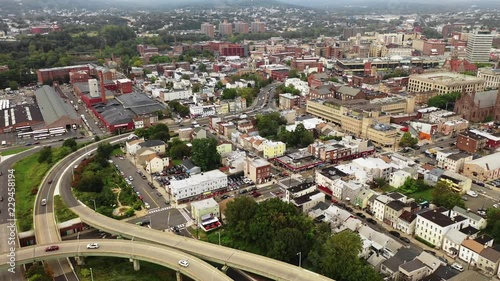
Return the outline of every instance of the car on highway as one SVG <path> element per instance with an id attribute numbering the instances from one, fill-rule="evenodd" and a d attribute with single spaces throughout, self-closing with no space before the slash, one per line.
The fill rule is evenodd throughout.
<path id="1" fill-rule="evenodd" d="M 411 243 L 411 240 L 409 238 L 405 237 L 401 237 L 400 239 L 404 242 L 409 243 Z"/>
<path id="2" fill-rule="evenodd" d="M 49 246 L 45 248 L 45 252 L 47 252 L 59 250 L 59 246 L 55 245 L 50 245 L 52 246 Z"/>
<path id="3" fill-rule="evenodd" d="M 187 260 L 179 260 L 178 264 L 179 262 L 179 266 L 180 265 L 184 267 L 188 267 L 189 264 Z"/>
<path id="4" fill-rule="evenodd" d="M 41 204 L 42 206 L 46 206 L 47 200 L 46 199 L 42 199 Z"/>
<path id="5" fill-rule="evenodd" d="M 48 184 L 52 184 L 53 180 L 52 179 L 48 181 Z"/>
<path id="6" fill-rule="evenodd" d="M 87 244 L 87 249 L 98 249 L 99 247 L 98 243 L 89 243 L 91 244 Z"/>

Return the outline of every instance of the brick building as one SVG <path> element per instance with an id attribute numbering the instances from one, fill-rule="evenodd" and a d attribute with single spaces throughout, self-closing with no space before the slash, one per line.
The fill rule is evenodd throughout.
<path id="1" fill-rule="evenodd" d="M 464 132 L 459 134 L 457 138 L 456 147 L 461 150 L 467 152 L 472 153 L 476 153 L 484 148 L 487 140 L 484 137 L 469 131 L 468 132 Z"/>
<path id="2" fill-rule="evenodd" d="M 222 56 L 238 56 L 242 57 L 246 56 L 245 53 L 245 48 L 239 44 L 221 44 L 223 45 L 219 45 L 219 54 Z"/>
<path id="3" fill-rule="evenodd" d="M 38 84 L 48 84 L 54 81 L 69 81 L 70 77 L 70 72 L 79 71 L 86 71 L 90 74 L 90 69 L 89 65 L 74 65 L 76 66 L 56 67 L 57 68 L 39 69 L 37 71 L 37 76 Z"/>
<path id="4" fill-rule="evenodd" d="M 456 101 L 454 111 L 459 114 L 465 119 L 469 121 L 476 122 L 481 122 L 487 119 L 491 118 L 496 121 L 500 121 L 500 89 L 498 90 L 494 90 L 482 92 L 473 92 L 469 94 L 464 94 Z"/>

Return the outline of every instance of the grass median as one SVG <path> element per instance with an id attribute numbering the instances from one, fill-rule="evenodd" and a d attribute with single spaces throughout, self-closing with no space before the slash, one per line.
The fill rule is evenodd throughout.
<path id="1" fill-rule="evenodd" d="M 15 148 L 7 150 L 0 152 L 0 155 L 3 156 L 13 155 L 24 151 L 30 149 L 30 147 L 17 147 L 19 148 Z"/>
<path id="2" fill-rule="evenodd" d="M 57 196 L 54 196 L 54 206 L 56 214 L 56 218 L 58 223 L 64 222 L 79 217 L 69 209 L 64 203 L 62 199 L 59 195 L 55 195 Z"/>
<path id="3" fill-rule="evenodd" d="M 20 160 L 13 165 L 15 171 L 16 185 L 16 216 L 18 227 L 20 232 L 28 231 L 33 228 L 33 209 L 39 186 L 44 177 L 53 165 L 66 156 L 67 151 L 63 148 L 59 147 L 51 149 L 52 153 L 52 161 L 48 162 L 39 162 L 40 152 L 35 153 Z"/>
<path id="4" fill-rule="evenodd" d="M 127 259 L 107 257 L 85 257 L 85 266 L 75 266 L 75 271 L 78 275 L 81 281 L 101 280 L 112 281 L 176 281 L 176 275 L 175 271 L 162 266 L 146 262 L 140 261 L 140 271 L 134 271 L 132 263 Z M 183 280 L 190 280 L 190 279 L 183 276 Z M 92 268 L 92 274 L 90 271 Z"/>

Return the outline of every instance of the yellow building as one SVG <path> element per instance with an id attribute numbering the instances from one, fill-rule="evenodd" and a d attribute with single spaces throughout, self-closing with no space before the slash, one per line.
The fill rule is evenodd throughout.
<path id="1" fill-rule="evenodd" d="M 316 116 L 326 121 L 332 122 L 340 125 L 344 114 L 348 110 L 342 105 L 346 102 L 331 100 L 308 100 L 306 104 L 306 112 Z M 367 101 L 361 100 L 355 100 L 352 102 L 358 102 L 367 103 Z"/>
<path id="2" fill-rule="evenodd" d="M 217 105 L 215 105 L 215 109 L 217 114 L 220 115 L 229 113 L 230 107 L 228 102 L 222 102 L 221 104 Z"/>
<path id="3" fill-rule="evenodd" d="M 232 144 L 230 143 L 221 143 L 216 147 L 217 151 L 221 156 L 226 155 L 232 152 Z"/>
<path id="4" fill-rule="evenodd" d="M 280 141 L 276 142 L 275 142 L 267 140 L 262 143 L 262 145 L 263 157 L 267 159 L 283 156 L 286 150 L 286 144 Z"/>
<path id="5" fill-rule="evenodd" d="M 389 125 L 381 124 L 376 124 L 371 126 L 367 129 L 367 133 L 366 138 L 373 142 L 376 145 L 382 147 L 388 147 L 396 149 L 401 138 L 398 135 L 398 131 L 396 128 Z"/>
<path id="6" fill-rule="evenodd" d="M 479 92 L 484 91 L 485 85 L 485 80 L 472 76 L 464 75 L 452 72 L 435 72 L 433 73 L 429 73 L 413 75 L 410 75 L 407 89 L 410 92 L 423 92 L 435 90 L 440 94 L 444 94 L 452 92 L 461 92 L 465 91 L 466 93 Z"/>
<path id="7" fill-rule="evenodd" d="M 446 170 L 441 176 L 439 180 L 440 181 L 446 182 L 452 189 L 452 190 L 461 194 L 465 193 L 470 190 L 471 190 L 472 183 L 472 179 L 454 172 L 452 171 Z"/>

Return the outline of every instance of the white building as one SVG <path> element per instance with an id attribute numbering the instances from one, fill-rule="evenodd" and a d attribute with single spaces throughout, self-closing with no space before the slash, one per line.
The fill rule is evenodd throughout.
<path id="1" fill-rule="evenodd" d="M 411 178 L 412 174 L 403 170 L 399 170 L 391 174 L 390 181 L 390 185 L 393 187 L 398 188 L 402 186 L 408 178 Z"/>
<path id="2" fill-rule="evenodd" d="M 452 210 L 451 212 L 453 217 L 459 215 L 468 219 L 468 224 L 473 227 L 479 230 L 486 228 L 487 224 L 487 223 L 486 219 L 472 212 L 468 211 L 467 210 L 457 206 L 455 206 Z"/>
<path id="3" fill-rule="evenodd" d="M 372 178 L 382 178 L 386 180 L 390 180 L 390 176 L 392 171 L 392 166 L 388 164 L 382 159 L 378 158 L 366 157 L 368 158 L 359 158 L 352 161 L 353 164 L 359 167 L 369 174 L 371 174 Z"/>
<path id="4" fill-rule="evenodd" d="M 459 251 L 459 253 L 458 257 L 462 260 L 473 265 L 478 261 L 480 252 L 486 247 L 480 243 L 476 241 L 471 239 L 466 239 L 468 240 L 463 241 Z"/>
<path id="5" fill-rule="evenodd" d="M 211 171 L 202 173 L 194 175 L 186 179 L 180 180 L 172 180 L 170 185 L 167 189 L 177 202 L 178 201 L 185 199 L 194 197 L 201 194 L 208 193 L 226 188 L 228 183 L 227 175 L 222 172 L 218 170 L 213 170 Z"/>
<path id="6" fill-rule="evenodd" d="M 490 58 L 490 53 L 492 46 L 493 36 L 489 30 L 479 30 L 468 34 L 467 46 L 466 51 L 466 59 L 471 62 L 488 62 Z"/>
<path id="7" fill-rule="evenodd" d="M 214 115 L 216 115 L 216 110 L 214 105 L 205 105 L 201 106 L 195 105 L 191 105 L 189 108 L 191 116 L 200 117 L 206 117 Z"/>
<path id="8" fill-rule="evenodd" d="M 372 211 L 374 214 L 375 219 L 380 220 L 378 221 L 383 221 L 385 214 L 386 205 L 393 200 L 392 198 L 386 195 L 380 195 L 378 196 L 377 196 L 373 203 L 372 207 Z"/>
<path id="9" fill-rule="evenodd" d="M 140 138 L 142 139 L 137 139 L 131 140 L 126 142 L 126 152 L 131 155 L 132 155 L 136 154 L 137 150 L 138 150 L 142 147 L 139 145 L 145 141 L 144 138 Z"/>
<path id="10" fill-rule="evenodd" d="M 460 229 L 464 227 L 468 226 L 468 222 L 466 218 L 459 216 L 449 217 L 450 211 L 444 209 L 442 210 L 436 209 L 421 213 L 417 215 L 417 219 L 415 227 L 415 235 L 423 239 L 439 248 L 441 248 L 444 236 L 449 230 L 454 229 Z"/>
<path id="11" fill-rule="evenodd" d="M 448 255 L 452 257 L 456 257 L 458 255 L 461 245 L 468 237 L 468 235 L 464 233 L 457 229 L 450 229 L 445 235 L 443 239 L 443 243 L 442 248 L 446 253 Z"/>
<path id="12" fill-rule="evenodd" d="M 192 89 L 190 88 L 188 89 L 175 89 L 171 91 L 167 91 L 163 92 L 163 100 L 167 102 L 170 101 L 175 100 L 188 99 L 192 97 L 193 96 Z"/>
<path id="13" fill-rule="evenodd" d="M 396 229 L 404 233 L 412 236 L 415 230 L 416 219 L 416 215 L 415 214 L 408 211 L 404 211 L 399 217 L 397 221 L 397 224 Z"/>
<path id="14" fill-rule="evenodd" d="M 150 155 L 147 160 L 146 158 L 145 165 L 145 170 L 150 174 L 163 171 L 165 167 L 168 167 L 170 163 L 170 159 L 168 157 L 162 158 L 157 155 Z"/>
<path id="15" fill-rule="evenodd" d="M 302 96 L 308 96 L 309 94 L 310 89 L 307 81 L 302 81 L 301 79 L 297 78 L 287 78 L 285 82 L 285 86 L 288 87 L 292 85 L 295 87 L 293 88 L 300 90 Z"/>

